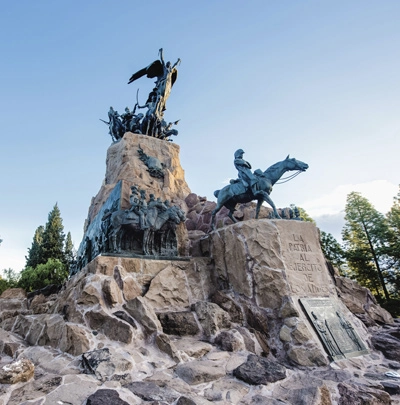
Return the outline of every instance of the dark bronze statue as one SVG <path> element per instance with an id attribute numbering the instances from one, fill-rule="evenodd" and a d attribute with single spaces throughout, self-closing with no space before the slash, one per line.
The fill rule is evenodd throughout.
<path id="1" fill-rule="evenodd" d="M 273 165 L 263 172 L 259 168 L 251 173 L 251 165 L 243 159 L 244 150 L 240 149 L 234 153 L 234 164 L 238 172 L 239 179 L 235 180 L 231 180 L 231 183 L 220 190 L 216 190 L 214 194 L 217 199 L 217 205 L 212 214 L 212 227 L 214 230 L 215 224 L 215 216 L 224 205 L 229 211 L 228 216 L 233 222 L 237 222 L 233 215 L 235 208 L 238 203 L 247 203 L 257 199 L 256 218 L 258 218 L 261 205 L 265 201 L 272 207 L 274 218 L 281 218 L 273 202 L 269 196 L 272 190 L 272 186 L 278 181 L 285 172 L 295 170 L 299 172 L 289 177 L 291 178 L 308 169 L 308 164 L 289 157 L 289 154 L 286 159 Z"/>
<path id="2" fill-rule="evenodd" d="M 142 133 L 162 139 L 168 139 L 169 136 L 178 134 L 176 130 L 171 130 L 170 126 L 166 125 L 163 119 L 164 113 L 166 109 L 166 102 L 170 94 L 172 87 L 176 81 L 178 72 L 176 67 L 181 61 L 179 58 L 173 66 L 170 61 L 164 62 L 163 52 L 162 47 L 159 51 L 160 59 L 153 62 L 148 66 L 134 73 L 129 80 L 128 84 L 146 75 L 149 78 L 156 78 L 155 85 L 144 106 L 137 106 L 140 108 L 148 108 L 142 123 Z"/>
<path id="3" fill-rule="evenodd" d="M 155 86 L 149 95 L 145 104 L 141 106 L 138 100 L 138 91 L 136 98 L 136 103 L 132 112 L 127 106 L 124 113 L 120 115 L 111 106 L 108 113 L 109 121 L 99 119 L 109 126 L 109 134 L 111 135 L 113 142 L 117 142 L 123 137 L 126 132 L 131 132 L 150 136 L 169 141 L 171 141 L 170 137 L 178 135 L 178 131 L 171 127 L 177 124 L 179 120 L 167 123 L 164 119 L 164 112 L 166 109 L 166 102 L 170 94 L 172 88 L 177 78 L 177 67 L 181 61 L 179 58 L 173 66 L 170 61 L 164 62 L 163 52 L 162 47 L 159 51 L 160 59 L 155 61 L 148 66 L 134 73 L 129 80 L 129 84 L 144 76 L 151 78 L 156 78 Z M 136 108 L 147 109 L 145 113 L 135 114 Z"/>
<path id="4" fill-rule="evenodd" d="M 130 197 L 131 208 L 127 210 L 120 209 L 103 216 L 103 221 L 110 224 L 103 226 L 107 233 L 100 239 L 108 241 L 108 245 L 104 243 L 106 251 L 111 250 L 117 253 L 123 251 L 128 252 L 140 249 L 139 253 L 146 255 L 165 256 L 176 256 L 178 253 L 177 249 L 176 230 L 177 225 L 186 220 L 185 214 L 179 207 L 170 205 L 167 201 L 163 203 L 159 198 L 156 200 L 154 194 L 150 194 L 150 199 L 146 202 L 146 194 L 145 190 L 139 190 L 135 185 L 130 188 L 132 193 Z M 133 242 L 137 246 L 130 246 Z"/>

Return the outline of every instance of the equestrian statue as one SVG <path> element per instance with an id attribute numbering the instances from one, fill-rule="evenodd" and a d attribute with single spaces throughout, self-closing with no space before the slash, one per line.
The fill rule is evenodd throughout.
<path id="1" fill-rule="evenodd" d="M 217 199 L 217 206 L 212 212 L 212 229 L 215 229 L 215 215 L 225 206 L 229 211 L 228 216 L 233 222 L 237 222 L 233 215 L 235 208 L 238 203 L 247 203 L 257 199 L 256 218 L 258 217 L 261 206 L 264 201 L 268 203 L 273 209 L 273 214 L 275 218 L 280 218 L 275 205 L 270 196 L 272 190 L 272 186 L 277 183 L 284 173 L 288 171 L 298 171 L 284 180 L 288 181 L 309 168 L 308 164 L 287 156 L 285 160 L 278 162 L 271 166 L 263 172 L 259 168 L 252 173 L 250 164 L 243 159 L 244 150 L 238 149 L 234 155 L 234 164 L 238 172 L 238 179 L 232 181 L 222 189 L 214 191 L 214 195 Z"/>

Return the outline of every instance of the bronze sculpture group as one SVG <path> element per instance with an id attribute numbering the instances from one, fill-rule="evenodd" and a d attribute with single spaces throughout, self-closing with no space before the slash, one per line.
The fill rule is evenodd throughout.
<path id="1" fill-rule="evenodd" d="M 152 194 L 147 199 L 145 190 L 140 190 L 135 184 L 131 187 L 130 204 L 130 209 L 119 209 L 114 206 L 110 209 L 105 209 L 101 219 L 101 227 L 94 237 L 85 236 L 81 252 L 75 265 L 75 269 L 71 270 L 72 274 L 81 269 L 97 256 L 101 254 L 119 254 L 123 253 L 159 257 L 176 257 L 178 253 L 176 230 L 178 225 L 186 220 L 185 213 L 180 207 L 173 205 L 167 200 L 163 201 Z"/>
<path id="2" fill-rule="evenodd" d="M 124 114 L 120 114 L 111 107 L 108 113 L 108 121 L 101 120 L 109 126 L 109 134 L 111 135 L 113 142 L 117 142 L 123 137 L 126 132 L 131 132 L 150 136 L 169 141 L 171 136 L 175 136 L 179 133 L 173 126 L 178 124 L 179 120 L 168 122 L 164 119 L 164 112 L 166 109 L 166 102 L 170 94 L 172 88 L 177 78 L 177 67 L 181 61 L 179 58 L 173 66 L 170 61 L 164 62 L 163 50 L 162 47 L 159 51 L 160 59 L 153 62 L 149 65 L 133 74 L 128 81 L 129 84 L 144 76 L 151 78 L 156 78 L 155 85 L 153 89 L 150 93 L 144 105 L 140 107 L 138 99 L 132 111 L 126 106 Z M 145 114 L 140 113 L 136 114 L 136 108 L 142 109 L 147 108 Z"/>

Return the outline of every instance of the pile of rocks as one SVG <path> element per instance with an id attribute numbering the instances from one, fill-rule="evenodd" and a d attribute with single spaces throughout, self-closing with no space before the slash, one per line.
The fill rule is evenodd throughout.
<path id="1" fill-rule="evenodd" d="M 199 258 L 188 261 L 162 261 L 127 258 L 98 257 L 83 270 L 73 277 L 58 294 L 28 296 L 21 290 L 8 290 L 0 297 L 0 354 L 0 405 L 43 404 L 208 404 L 348 404 L 352 403 L 389 404 L 400 399 L 400 385 L 395 373 L 399 372 L 400 325 L 370 299 L 356 283 L 349 284 L 336 275 L 336 285 L 346 303 L 352 295 L 353 308 L 370 323 L 369 355 L 330 363 L 322 349 L 315 344 L 309 328 L 298 316 L 291 305 L 283 302 L 278 315 L 265 304 L 258 305 L 255 300 L 236 293 L 232 287 L 221 289 L 221 273 L 215 270 L 214 258 Z M 381 326 L 386 320 L 391 324 Z"/>

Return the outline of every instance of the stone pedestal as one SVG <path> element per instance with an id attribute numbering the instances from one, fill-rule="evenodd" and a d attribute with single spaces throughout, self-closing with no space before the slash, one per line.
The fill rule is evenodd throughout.
<path id="1" fill-rule="evenodd" d="M 138 188 L 146 190 L 147 196 L 151 193 L 163 200 L 167 199 L 176 204 L 183 206 L 185 198 L 191 193 L 190 189 L 185 180 L 184 171 L 181 166 L 179 156 L 180 148 L 178 144 L 139 134 L 135 134 L 128 132 L 124 136 L 120 141 L 111 145 L 107 151 L 106 170 L 105 179 L 98 193 L 92 200 L 88 215 L 88 221 L 91 222 L 97 214 L 118 182 L 122 180 L 124 184 L 121 200 L 121 208 L 129 206 L 130 185 L 137 184 Z M 146 165 L 140 158 L 140 148 L 147 156 L 158 159 L 163 166 L 164 177 L 160 178 L 152 177 Z"/>
<path id="2" fill-rule="evenodd" d="M 219 289 L 232 292 L 247 305 L 253 305 L 264 311 L 270 332 L 270 342 L 282 356 L 287 356 L 295 363 L 306 366 L 326 364 L 328 359 L 320 340 L 300 302 L 301 298 L 329 298 L 349 320 L 357 326 L 359 335 L 366 338 L 366 330 L 359 320 L 352 315 L 338 297 L 333 279 L 328 270 L 320 247 L 318 230 L 313 223 L 290 220 L 249 220 L 216 230 L 209 236 L 209 251 L 215 263 L 214 270 Z"/>
<path id="3" fill-rule="evenodd" d="M 191 192 L 185 180 L 179 157 L 180 148 L 177 144 L 145 135 L 127 132 L 121 140 L 111 145 L 107 151 L 106 172 L 104 181 L 97 195 L 93 197 L 88 212 L 88 216 L 84 226 L 84 236 L 77 253 L 78 260 L 76 268 L 71 269 L 71 275 L 79 270 L 101 253 L 121 252 L 125 254 L 168 257 L 187 256 L 189 251 L 189 240 L 187 230 L 184 224 L 185 214 L 188 210 L 185 199 Z M 179 214 L 175 211 L 168 211 L 166 216 L 159 215 L 162 210 L 167 211 L 167 202 L 161 208 L 143 209 L 155 221 L 143 224 L 144 219 L 139 219 L 140 212 L 133 212 L 129 223 L 124 212 L 132 207 L 130 200 L 132 185 L 137 186 L 138 193 L 142 190 L 146 191 L 146 201 L 150 202 L 150 194 L 154 194 L 154 200 L 160 198 L 160 203 L 169 200 L 170 205 L 178 210 Z M 145 229 L 150 228 L 150 234 L 145 234 Z M 117 214 L 111 218 L 110 212 Z M 120 219 L 114 219 L 118 213 Z"/>

